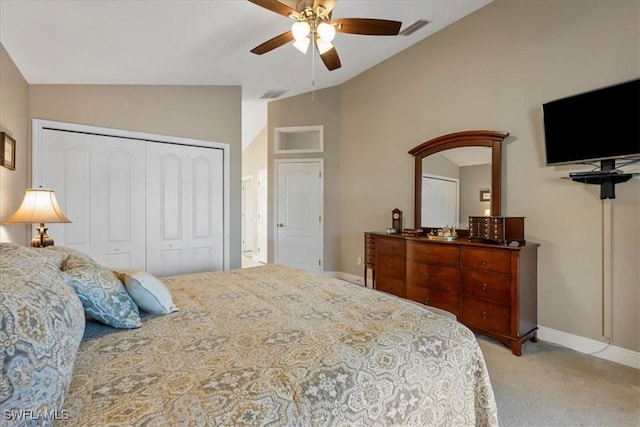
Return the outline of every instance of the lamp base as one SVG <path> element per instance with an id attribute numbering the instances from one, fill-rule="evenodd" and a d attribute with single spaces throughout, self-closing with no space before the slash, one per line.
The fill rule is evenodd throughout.
<path id="1" fill-rule="evenodd" d="M 54 246 L 54 240 L 49 236 L 48 236 L 46 232 L 49 229 L 43 226 L 45 225 L 41 223 L 39 227 L 36 227 L 37 231 L 38 231 L 38 235 L 34 237 L 31 241 L 31 247 L 39 247 Z"/>

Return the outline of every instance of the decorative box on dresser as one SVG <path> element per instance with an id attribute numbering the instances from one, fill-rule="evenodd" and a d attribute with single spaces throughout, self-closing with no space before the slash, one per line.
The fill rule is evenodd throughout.
<path id="1" fill-rule="evenodd" d="M 367 233 L 370 238 L 375 238 L 377 280 L 376 289 L 424 304 L 446 310 L 456 315 L 459 321 L 478 333 L 494 338 L 510 346 L 512 354 L 520 356 L 522 344 L 528 340 L 536 341 L 537 321 L 537 252 L 538 244 L 530 242 L 521 246 L 512 246 L 472 242 L 462 239 L 451 241 L 430 240 L 424 237 L 410 237 L 380 233 Z"/>

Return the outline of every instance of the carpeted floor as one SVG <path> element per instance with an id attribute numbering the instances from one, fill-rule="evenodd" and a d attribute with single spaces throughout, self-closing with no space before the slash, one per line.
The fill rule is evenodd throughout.
<path id="1" fill-rule="evenodd" d="M 540 341 L 536 343 L 527 342 L 523 347 L 522 356 L 512 356 L 510 349 L 497 341 L 478 335 L 478 339 L 486 360 L 498 407 L 499 424 L 504 427 L 519 426 L 605 426 L 619 427 L 628 426 L 640 427 L 640 371 L 629 367 Z"/>

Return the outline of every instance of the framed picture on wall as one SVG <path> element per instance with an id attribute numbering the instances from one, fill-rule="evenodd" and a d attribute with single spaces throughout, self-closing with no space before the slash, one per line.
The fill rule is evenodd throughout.
<path id="1" fill-rule="evenodd" d="M 15 146 L 16 142 L 13 138 L 4 132 L 0 132 L 0 165 L 1 165 L 11 170 L 15 170 Z"/>
<path id="2" fill-rule="evenodd" d="M 490 200 L 490 190 L 480 190 L 480 201 L 485 202 L 491 201 Z"/>

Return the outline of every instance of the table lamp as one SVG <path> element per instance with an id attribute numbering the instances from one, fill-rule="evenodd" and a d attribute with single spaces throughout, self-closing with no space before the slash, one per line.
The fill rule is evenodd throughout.
<path id="1" fill-rule="evenodd" d="M 45 223 L 69 223 L 71 222 L 63 213 L 57 201 L 54 190 L 41 188 L 27 188 L 22 204 L 18 209 L 5 223 L 39 223 L 38 231 L 38 235 L 33 238 L 31 242 L 31 247 L 44 247 L 54 245 L 53 239 L 46 234 Z"/>

